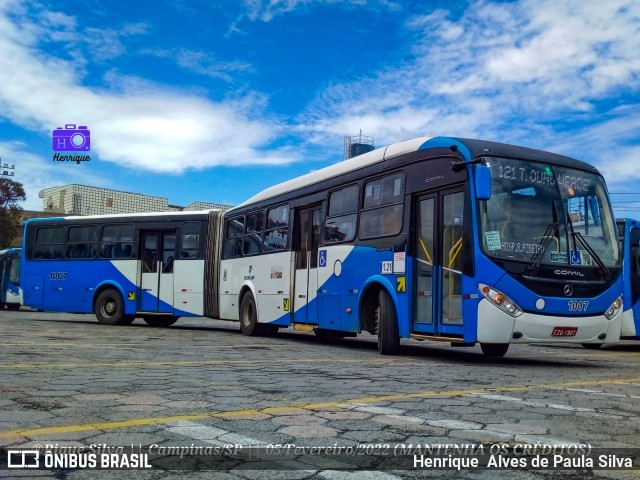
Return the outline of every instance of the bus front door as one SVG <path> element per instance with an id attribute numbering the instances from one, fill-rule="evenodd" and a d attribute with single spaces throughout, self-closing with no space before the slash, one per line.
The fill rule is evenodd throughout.
<path id="1" fill-rule="evenodd" d="M 322 206 L 303 207 L 296 211 L 295 221 L 297 230 L 295 252 L 295 270 L 293 308 L 293 322 L 297 323 L 318 325 L 317 293 L 318 287 L 318 277 L 317 273 L 318 263 L 318 251 L 320 236 L 320 230 L 322 218 Z"/>
<path id="2" fill-rule="evenodd" d="M 173 273 L 175 253 L 176 230 L 168 231 L 142 231 L 140 246 L 141 270 L 141 282 L 138 294 L 138 311 L 165 313 L 173 313 L 174 309 L 173 305 L 174 285 Z"/>
<path id="3" fill-rule="evenodd" d="M 430 194 L 418 198 L 416 207 L 417 211 L 416 217 L 415 274 L 414 290 L 415 301 L 413 330 L 417 333 L 458 337 L 463 335 L 462 298 L 462 268 L 464 255 L 463 248 L 463 231 L 464 191 L 447 190 Z"/>

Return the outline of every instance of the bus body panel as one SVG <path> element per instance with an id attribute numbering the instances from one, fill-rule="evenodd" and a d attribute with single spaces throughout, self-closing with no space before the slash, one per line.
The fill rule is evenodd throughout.
<path id="1" fill-rule="evenodd" d="M 0 303 L 10 304 L 15 305 L 23 305 L 23 300 L 22 289 L 12 284 L 6 287 L 4 291 L 4 298 L 0 299 Z"/>
<path id="2" fill-rule="evenodd" d="M 204 294 L 204 260 L 176 260 L 174 263 L 174 275 L 173 284 L 174 290 L 173 299 L 174 311 L 181 311 L 180 316 L 187 316 L 187 314 L 195 316 L 202 316 L 204 312 L 202 299 Z"/>
<path id="3" fill-rule="evenodd" d="M 220 268 L 220 318 L 230 320 L 238 320 L 242 289 L 249 289 L 254 296 L 256 301 L 259 323 L 272 323 L 285 326 L 289 326 L 290 304 L 290 290 L 291 264 L 292 252 L 285 251 L 265 255 L 226 260 L 222 261 Z"/>
<path id="4" fill-rule="evenodd" d="M 638 312 L 635 311 L 635 306 L 632 308 L 624 311 L 623 314 L 621 326 L 621 337 L 634 337 L 638 336 L 636 325 L 636 319 L 638 319 Z"/>

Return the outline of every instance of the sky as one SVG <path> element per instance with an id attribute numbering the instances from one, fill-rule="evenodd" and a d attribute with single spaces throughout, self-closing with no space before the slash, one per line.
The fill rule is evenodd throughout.
<path id="1" fill-rule="evenodd" d="M 109 0 L 57 1 L 0 0 L 0 164 L 15 164 L 15 178 L 26 186 L 25 209 L 41 210 L 40 189 L 74 183 L 167 197 L 172 205 L 186 205 L 198 201 L 237 205 L 265 188 L 342 160 L 345 134 L 373 136 L 376 147 L 424 135 L 478 138 L 552 151 L 592 163 L 605 175 L 617 216 L 640 216 L 640 3 L 636 0 L 403 1 L 399 0 L 196 0 L 122 2 Z M 78 163 L 53 161 L 52 131 L 67 124 L 88 126 L 91 161 Z"/>

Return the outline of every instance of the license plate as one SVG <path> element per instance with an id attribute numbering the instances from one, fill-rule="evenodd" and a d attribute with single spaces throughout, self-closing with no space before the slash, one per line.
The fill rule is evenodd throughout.
<path id="1" fill-rule="evenodd" d="M 552 336 L 559 337 L 568 337 L 577 335 L 578 327 L 554 327 L 553 331 L 552 332 Z"/>

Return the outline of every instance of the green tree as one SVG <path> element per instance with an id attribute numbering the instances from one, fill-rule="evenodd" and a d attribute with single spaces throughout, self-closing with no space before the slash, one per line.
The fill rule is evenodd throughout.
<path id="1" fill-rule="evenodd" d="M 20 231 L 20 213 L 22 209 L 18 202 L 26 200 L 26 194 L 23 185 L 19 182 L 14 181 L 6 178 L 0 178 L 0 248 L 10 246 L 13 239 L 19 235 Z"/>

